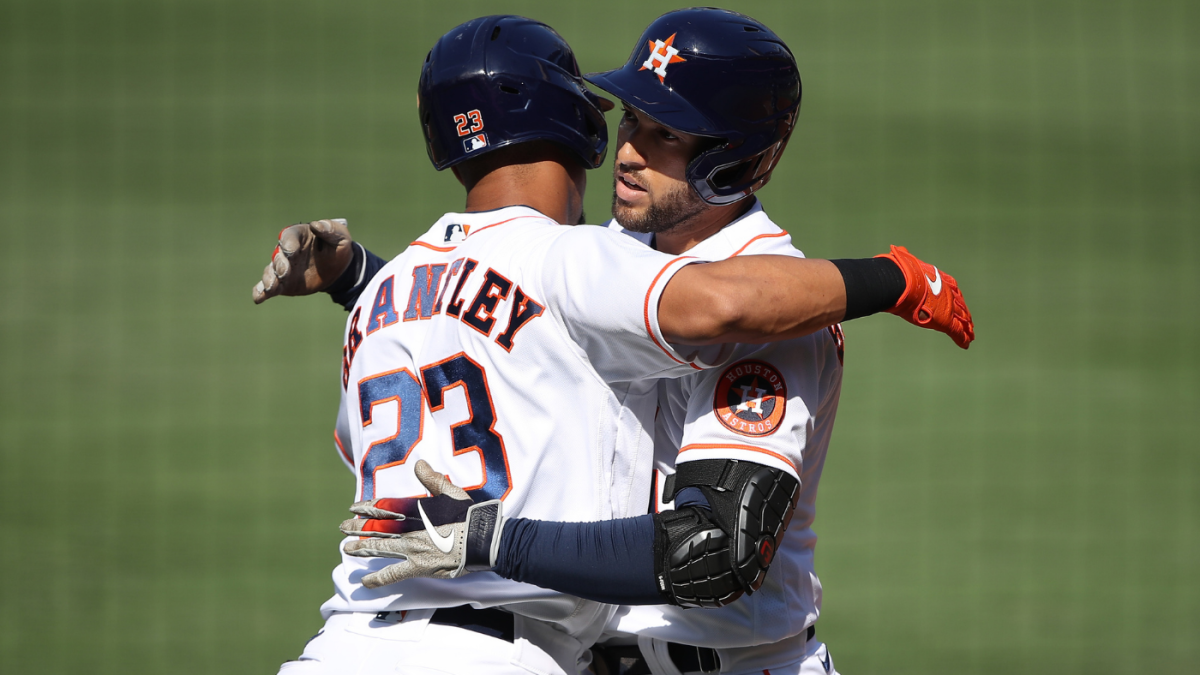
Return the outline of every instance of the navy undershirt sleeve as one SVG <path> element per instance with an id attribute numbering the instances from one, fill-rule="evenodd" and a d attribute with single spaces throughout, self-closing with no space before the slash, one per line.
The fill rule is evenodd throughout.
<path id="1" fill-rule="evenodd" d="M 699 487 L 690 486 L 680 489 L 677 493 L 674 500 L 675 509 L 682 509 L 691 506 L 699 507 L 711 512 L 711 506 L 707 499 Z"/>
<path id="2" fill-rule="evenodd" d="M 654 556 L 654 522 L 652 514 L 638 517 L 588 523 L 568 523 L 515 518 L 505 521 L 495 570 L 500 576 L 600 602 L 616 604 L 663 604 L 665 600 L 658 590 L 655 581 Z"/>
<path id="3" fill-rule="evenodd" d="M 356 242 L 352 244 L 352 259 L 346 270 L 331 284 L 323 291 L 329 294 L 334 302 L 342 306 L 348 311 L 352 309 L 365 287 L 377 272 L 385 265 L 386 261 L 371 252 Z"/>
<path id="4" fill-rule="evenodd" d="M 494 571 L 501 576 L 600 602 L 629 605 L 664 604 L 665 599 L 656 586 L 654 556 L 656 527 L 653 514 L 643 516 L 599 522 L 567 523 L 514 518 L 505 522 Z M 693 507 L 711 509 L 709 503 L 697 487 L 681 489 L 676 497 L 677 508 Z"/>

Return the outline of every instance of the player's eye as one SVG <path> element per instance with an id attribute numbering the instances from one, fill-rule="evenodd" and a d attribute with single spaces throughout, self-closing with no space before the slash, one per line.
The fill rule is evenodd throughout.
<path id="1" fill-rule="evenodd" d="M 672 141 L 679 140 L 679 137 L 664 128 L 665 129 L 660 130 L 660 136 L 665 140 Z"/>
<path id="2" fill-rule="evenodd" d="M 622 111 L 623 112 L 622 119 L 622 123 L 632 123 L 636 121 L 636 116 L 630 108 L 624 107 Z"/>

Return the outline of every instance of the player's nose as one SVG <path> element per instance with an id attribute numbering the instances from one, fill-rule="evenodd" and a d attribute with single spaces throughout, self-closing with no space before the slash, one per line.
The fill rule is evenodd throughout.
<path id="1" fill-rule="evenodd" d="M 645 167 L 645 158 L 633 143 L 631 138 L 627 137 L 620 141 L 614 165 L 614 170 L 634 171 Z"/>

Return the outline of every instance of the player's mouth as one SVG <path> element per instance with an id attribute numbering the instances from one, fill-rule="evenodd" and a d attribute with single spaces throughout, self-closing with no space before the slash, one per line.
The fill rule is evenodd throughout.
<path id="1" fill-rule="evenodd" d="M 616 171 L 615 192 L 618 199 L 625 202 L 631 202 L 639 199 L 648 191 L 630 174 L 620 170 Z"/>

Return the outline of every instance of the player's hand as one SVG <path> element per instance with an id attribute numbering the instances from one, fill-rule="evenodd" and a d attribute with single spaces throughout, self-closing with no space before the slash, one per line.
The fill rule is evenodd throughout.
<path id="1" fill-rule="evenodd" d="M 415 464 L 415 475 L 432 496 L 424 498 L 380 498 L 356 503 L 349 510 L 368 519 L 357 518 L 344 521 L 339 528 L 345 535 L 364 537 L 344 545 L 345 552 L 352 556 L 398 558 L 404 560 L 363 577 L 361 581 L 368 588 L 375 588 L 414 577 L 453 578 L 472 572 L 490 570 L 494 565 L 503 523 L 501 501 L 495 500 L 475 504 L 465 491 L 437 472 L 423 459 Z"/>
<path id="2" fill-rule="evenodd" d="M 255 285 L 252 294 L 255 303 L 259 304 L 276 295 L 295 296 L 309 295 L 327 287 L 345 271 L 352 258 L 352 241 L 345 219 L 331 219 L 293 225 L 281 231 L 271 261 L 264 270 L 262 280 Z"/>
<path id="3" fill-rule="evenodd" d="M 916 325 L 942 332 L 950 336 L 958 346 L 966 350 L 975 337 L 972 317 L 954 278 L 933 266 L 916 258 L 905 247 L 892 246 L 890 253 L 877 256 L 889 258 L 899 266 L 906 278 L 906 290 L 894 307 L 888 311 L 899 316 Z"/>

